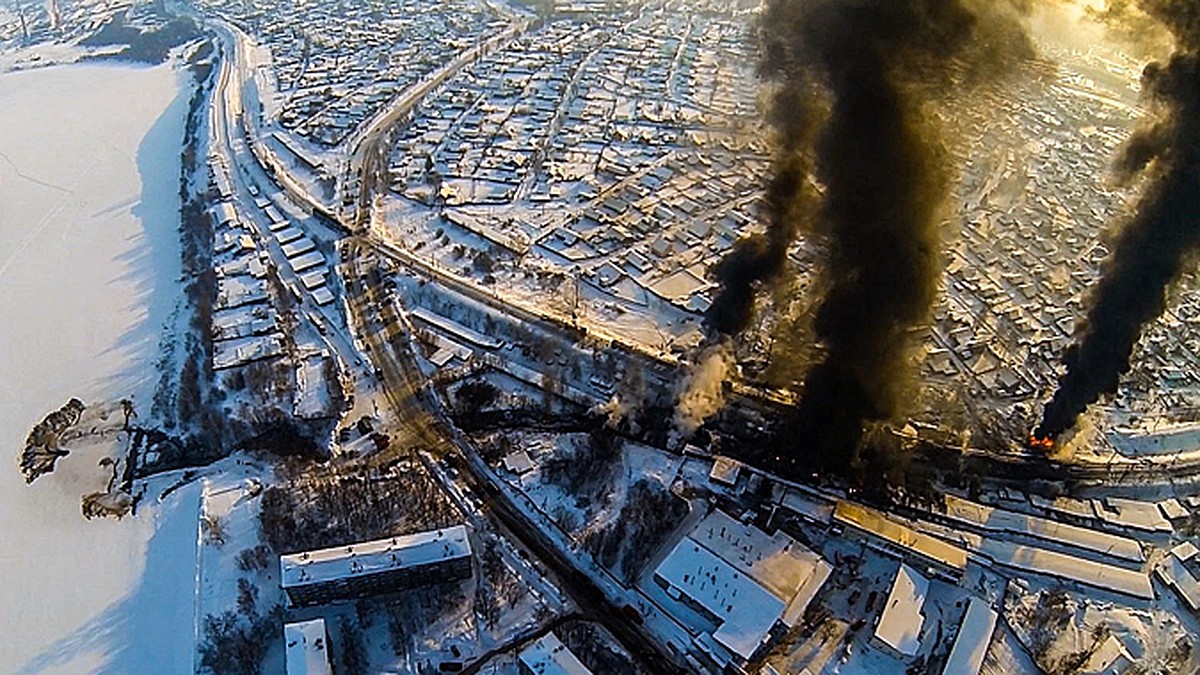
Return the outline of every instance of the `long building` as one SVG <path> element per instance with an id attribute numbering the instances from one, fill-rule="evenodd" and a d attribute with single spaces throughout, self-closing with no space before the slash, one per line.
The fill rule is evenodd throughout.
<path id="1" fill-rule="evenodd" d="M 433 582 L 465 578 L 471 575 L 471 548 L 466 528 L 461 525 L 454 527 L 318 550 L 280 556 L 281 586 L 294 605 L 307 605 L 401 590 Z"/>
<path id="2" fill-rule="evenodd" d="M 942 675 L 979 675 L 998 619 L 997 613 L 984 601 L 976 597 L 971 597 L 951 650 L 942 671 Z"/>

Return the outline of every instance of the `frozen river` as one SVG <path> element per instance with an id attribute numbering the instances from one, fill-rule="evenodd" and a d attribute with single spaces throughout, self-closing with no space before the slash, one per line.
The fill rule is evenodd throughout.
<path id="1" fill-rule="evenodd" d="M 148 406 L 156 377 L 154 365 L 163 328 L 179 300 L 178 185 L 181 142 L 190 88 L 183 76 L 168 66 L 74 65 L 0 75 L 0 450 L 6 458 L 0 472 L 0 673 L 185 673 L 191 671 L 196 489 L 180 490 L 160 505 L 151 491 L 135 519 L 85 521 L 80 514 L 80 494 L 96 489 L 98 453 L 78 452 L 60 461 L 55 472 L 26 487 L 15 463 L 30 426 L 74 396 L 88 403 L 132 396 L 140 409 Z"/>

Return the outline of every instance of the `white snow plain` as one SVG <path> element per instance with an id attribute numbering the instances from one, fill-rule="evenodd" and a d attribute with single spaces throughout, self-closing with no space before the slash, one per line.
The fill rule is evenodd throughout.
<path id="1" fill-rule="evenodd" d="M 192 671 L 198 488 L 188 486 L 159 503 L 152 485 L 134 518 L 83 520 L 80 495 L 96 488 L 97 459 L 113 452 L 113 444 L 88 447 L 59 461 L 57 470 L 26 487 L 15 463 L 28 432 L 44 415 L 76 396 L 88 404 L 132 396 L 139 412 L 148 415 L 161 333 L 181 296 L 178 225 L 180 152 L 190 87 L 175 68 L 90 63 L 0 74 L 0 451 L 9 458 L 0 473 L 0 673 L 184 673 Z"/>

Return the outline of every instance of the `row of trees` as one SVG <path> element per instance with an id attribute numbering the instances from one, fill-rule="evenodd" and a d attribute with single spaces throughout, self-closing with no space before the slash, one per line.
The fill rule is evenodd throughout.
<path id="1" fill-rule="evenodd" d="M 655 479 L 643 478 L 629 487 L 627 498 L 618 515 L 607 527 L 592 532 L 584 542 L 598 561 L 626 583 L 632 583 L 637 574 L 664 539 L 688 513 L 688 504 L 674 495 Z"/>
<path id="2" fill-rule="evenodd" d="M 281 639 L 280 629 L 284 616 L 282 606 L 276 605 L 264 614 L 259 614 L 253 603 L 242 609 L 243 602 L 239 599 L 239 611 L 229 610 L 219 614 L 205 616 L 202 627 L 202 641 L 199 648 L 199 665 L 201 672 L 217 675 L 260 675 L 263 671 L 263 660 L 269 647 L 274 640 Z"/>
<path id="3" fill-rule="evenodd" d="M 561 487 L 564 491 L 589 501 L 608 497 L 615 468 L 620 464 L 623 440 L 607 427 L 599 427 L 589 432 L 584 441 L 565 451 L 560 452 L 543 462 L 541 469 L 542 475 L 547 482 Z"/>
<path id="4" fill-rule="evenodd" d="M 265 538 L 276 552 L 285 553 L 327 547 L 450 526 L 458 521 L 457 513 L 441 488 L 421 466 L 414 462 L 406 462 L 386 473 L 374 470 L 347 475 L 336 474 L 326 477 L 299 481 L 285 487 L 273 486 L 264 491 L 261 504 L 260 523 Z"/>

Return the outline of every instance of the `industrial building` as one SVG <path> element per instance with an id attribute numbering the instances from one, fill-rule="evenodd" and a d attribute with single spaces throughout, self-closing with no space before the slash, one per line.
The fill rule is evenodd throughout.
<path id="1" fill-rule="evenodd" d="M 929 588 L 929 580 L 906 564 L 902 563 L 895 577 L 884 607 L 875 629 L 875 639 L 898 656 L 908 658 L 915 656 L 921 645 L 920 636 L 924 621 L 923 607 Z"/>
<path id="2" fill-rule="evenodd" d="M 719 626 L 713 632 L 702 632 L 695 638 L 696 646 L 719 667 L 750 661 L 772 640 L 800 622 L 807 607 L 831 573 L 832 567 L 818 555 L 783 533 L 769 535 L 752 525 L 740 522 L 721 511 L 715 510 L 698 522 L 655 569 L 654 580 L 670 599 L 687 608 L 679 614 L 698 613 Z"/>
<path id="3" fill-rule="evenodd" d="M 982 667 L 998 618 L 997 614 L 985 601 L 972 596 L 968 601 L 968 606 L 952 647 L 942 671 L 943 675 L 978 675 Z"/>

